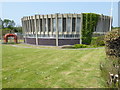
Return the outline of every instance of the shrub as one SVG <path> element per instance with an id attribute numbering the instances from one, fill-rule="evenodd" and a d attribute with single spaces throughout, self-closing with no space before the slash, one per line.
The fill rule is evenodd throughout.
<path id="1" fill-rule="evenodd" d="M 106 46 L 105 48 L 107 57 L 105 62 L 103 63 L 102 68 L 102 75 L 103 77 L 106 81 L 108 85 L 108 87 L 120 87 L 120 79 L 118 77 L 120 77 L 120 30 L 114 30 L 106 34 L 105 39 L 105 46 Z M 116 78 L 115 76 L 116 74 L 117 76 Z"/>
<path id="2" fill-rule="evenodd" d="M 112 31 L 105 36 L 105 39 L 106 51 L 107 56 L 111 59 L 112 58 L 116 58 L 120 59 L 120 30 L 114 30 Z"/>
<path id="3" fill-rule="evenodd" d="M 77 48 L 87 48 L 87 45 L 83 44 L 76 44 L 72 47 Z"/>
<path id="4" fill-rule="evenodd" d="M 104 46 L 105 45 L 104 41 L 104 37 L 106 36 L 102 35 L 104 36 L 93 37 L 91 43 L 91 45 L 100 46 Z"/>
<path id="5" fill-rule="evenodd" d="M 114 85 L 113 81 L 112 83 L 110 79 L 111 78 L 110 74 L 114 74 L 114 75 L 118 74 L 118 68 L 119 70 L 118 65 L 118 61 L 117 61 L 113 59 L 111 59 L 105 58 L 105 61 L 101 60 L 102 62 L 100 64 L 100 68 L 102 73 L 101 74 L 102 78 L 103 77 L 105 81 L 105 86 L 108 87 L 112 87 L 110 88 L 117 87 L 118 87 L 118 83 L 117 81 Z"/>

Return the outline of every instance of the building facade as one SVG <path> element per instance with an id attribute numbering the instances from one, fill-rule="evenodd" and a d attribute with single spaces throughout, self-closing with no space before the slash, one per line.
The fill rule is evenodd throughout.
<path id="1" fill-rule="evenodd" d="M 81 38 L 82 22 L 82 14 L 60 14 L 56 13 L 58 14 L 43 15 L 39 15 L 23 17 L 21 20 L 22 20 L 22 25 L 24 36 L 24 42 L 29 44 L 44 45 L 60 46 L 64 45 L 68 45 L 81 44 L 82 42 Z M 94 33 L 103 33 L 109 31 L 110 17 L 108 16 L 101 15 L 99 19 L 96 27 L 95 28 Z"/>

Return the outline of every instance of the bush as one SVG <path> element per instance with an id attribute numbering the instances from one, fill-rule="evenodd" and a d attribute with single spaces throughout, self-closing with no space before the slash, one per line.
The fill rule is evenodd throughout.
<path id="1" fill-rule="evenodd" d="M 101 60 L 103 62 L 100 63 L 101 75 L 104 79 L 105 81 L 105 86 L 108 87 L 113 88 L 114 87 L 118 87 L 118 82 L 115 83 L 111 82 L 110 78 L 111 78 L 110 74 L 114 74 L 114 75 L 118 74 L 118 68 L 119 70 L 118 66 L 118 62 L 116 60 L 105 58 L 105 61 Z"/>
<path id="2" fill-rule="evenodd" d="M 102 75 L 103 77 L 106 81 L 108 85 L 108 87 L 120 87 L 120 78 L 119 80 L 120 74 L 120 30 L 114 30 L 106 34 L 105 39 L 105 46 L 106 46 L 105 48 L 107 57 L 105 58 L 107 58 L 105 62 L 103 62 L 102 69 Z M 116 74 L 116 78 L 115 76 Z"/>
<path id="3" fill-rule="evenodd" d="M 106 34 L 108 35 L 105 36 L 105 40 L 106 52 L 107 56 L 111 59 L 112 58 L 116 59 L 115 58 L 120 60 L 120 30 L 114 30 L 112 31 Z"/>
<path id="4" fill-rule="evenodd" d="M 76 44 L 72 47 L 77 48 L 87 48 L 87 45 L 81 44 Z"/>
<path id="5" fill-rule="evenodd" d="M 106 36 L 102 35 L 104 36 L 93 37 L 91 43 L 91 45 L 100 46 L 104 46 L 105 45 L 104 41 L 104 37 Z"/>

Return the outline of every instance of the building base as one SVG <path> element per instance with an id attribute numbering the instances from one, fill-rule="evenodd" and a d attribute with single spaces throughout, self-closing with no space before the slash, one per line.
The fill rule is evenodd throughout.
<path id="1" fill-rule="evenodd" d="M 81 44 L 80 43 L 80 39 L 58 39 L 58 46 L 67 45 Z M 52 46 L 56 46 L 56 39 L 46 38 L 38 38 L 38 45 L 45 45 Z M 24 42 L 29 44 L 33 44 L 36 45 L 36 38 L 27 38 L 25 39 L 24 37 Z"/>

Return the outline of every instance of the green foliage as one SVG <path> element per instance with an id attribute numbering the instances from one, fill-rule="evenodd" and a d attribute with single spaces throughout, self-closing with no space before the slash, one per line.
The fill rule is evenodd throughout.
<path id="1" fill-rule="evenodd" d="M 102 35 L 104 36 L 92 37 L 91 44 L 92 45 L 100 46 L 104 46 L 105 45 L 104 41 L 104 37 L 106 36 Z"/>
<path id="2" fill-rule="evenodd" d="M 8 28 L 13 29 L 14 25 L 15 27 L 15 22 L 13 20 L 5 19 L 2 21 L 2 27 L 4 28 Z"/>
<path id="3" fill-rule="evenodd" d="M 110 73 L 116 75 L 114 74 L 118 74 L 118 68 L 115 67 L 118 67 L 118 61 L 116 60 L 105 58 L 105 60 L 100 63 L 101 75 L 104 79 L 106 82 L 106 87 L 115 88 L 113 87 L 118 87 L 118 81 L 116 84 L 112 83 L 110 83 Z"/>
<path id="4" fill-rule="evenodd" d="M 87 45 L 81 44 L 76 44 L 72 47 L 77 48 L 87 48 Z"/>
<path id="5" fill-rule="evenodd" d="M 120 38 L 119 29 L 116 29 L 110 32 L 105 35 L 105 39 L 106 53 L 107 57 L 106 61 L 103 62 L 102 74 L 104 79 L 107 81 L 108 85 L 108 87 L 116 87 L 120 87 L 120 86 L 118 86 L 118 82 L 116 81 L 120 78 L 118 78 L 120 75 L 119 71 L 120 69 L 119 70 L 120 65 L 119 60 L 120 62 L 120 53 L 119 55 L 120 51 Z M 112 81 L 109 79 L 111 78 L 110 74 L 112 74 Z M 118 77 L 115 77 L 115 75 L 118 75 Z"/>
<path id="6" fill-rule="evenodd" d="M 0 29 L 1 35 L 3 36 L 8 33 L 13 32 L 10 28 L 2 28 L 4 29 Z"/>
<path id="7" fill-rule="evenodd" d="M 13 20 L 5 19 L 4 20 L 0 20 L 0 34 L 3 36 L 8 33 L 13 33 L 17 32 L 22 33 L 22 27 L 21 26 L 15 27 L 15 22 Z"/>
<path id="8" fill-rule="evenodd" d="M 16 27 L 14 27 L 14 32 L 17 32 L 22 33 L 22 27 L 20 26 Z"/>
<path id="9" fill-rule="evenodd" d="M 92 35 L 94 31 L 94 29 L 96 26 L 100 15 L 92 13 L 83 13 L 82 16 L 83 16 L 83 20 L 82 33 L 82 42 L 85 44 L 90 44 L 91 43 Z"/>
<path id="10" fill-rule="evenodd" d="M 13 27 L 12 31 L 10 28 L 6 28 L 0 29 L 0 34 L 3 36 L 8 33 L 13 33 L 17 32 L 22 34 L 22 27 L 18 26 L 20 27 Z"/>
<path id="11" fill-rule="evenodd" d="M 12 29 L 8 28 L 3 28 L 2 30 L 6 31 L 4 30 L 9 31 Z"/>
<path id="12" fill-rule="evenodd" d="M 101 46 L 94 45 L 90 45 L 80 44 L 76 44 L 74 45 L 66 45 L 61 47 L 61 49 L 71 49 L 84 48 L 97 48 Z"/>
<path id="13" fill-rule="evenodd" d="M 120 29 L 120 27 L 112 27 L 112 29 Z"/>
<path id="14" fill-rule="evenodd" d="M 0 17 L 0 29 L 2 29 L 2 21 Z"/>

